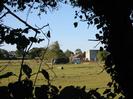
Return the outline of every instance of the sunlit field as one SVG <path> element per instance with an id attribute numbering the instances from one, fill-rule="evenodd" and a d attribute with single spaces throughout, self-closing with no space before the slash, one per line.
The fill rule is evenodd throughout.
<path id="1" fill-rule="evenodd" d="M 79 86 L 81 87 L 86 86 L 87 89 L 95 88 L 99 88 L 103 89 L 107 87 L 106 85 L 110 80 L 111 82 L 110 76 L 105 72 L 107 71 L 103 71 L 103 64 L 100 64 L 96 62 L 86 62 L 88 63 L 76 64 L 67 64 L 53 65 L 53 67 L 50 63 L 48 66 L 46 63 L 43 63 L 41 69 L 43 68 L 43 69 L 47 70 L 50 76 L 51 82 L 51 84 L 58 86 L 63 87 L 70 85 Z M 19 75 L 19 72 L 21 61 L 16 61 L 10 60 L 12 61 L 0 61 L 0 70 L 2 70 L 2 72 L 0 72 L 0 75 L 4 73 L 9 71 L 13 72 L 16 76 L 12 76 L 8 78 L 0 79 L 0 86 L 5 85 L 6 85 L 10 82 L 18 81 L 16 80 L 18 79 L 17 76 Z M 32 69 L 32 73 L 36 73 L 38 71 L 39 63 L 38 61 L 34 60 L 26 60 L 25 63 L 29 65 Z M 47 81 L 41 73 L 39 73 L 36 84 L 37 86 L 43 84 L 47 84 Z M 31 78 L 34 82 L 35 76 L 35 75 L 34 74 Z M 7 67 L 4 70 L 4 68 L 6 65 Z M 23 79 L 25 79 L 25 76 L 23 76 Z"/>

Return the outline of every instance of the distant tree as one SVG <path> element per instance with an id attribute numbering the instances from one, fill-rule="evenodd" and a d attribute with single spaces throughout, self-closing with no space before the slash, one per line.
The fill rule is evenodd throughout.
<path id="1" fill-rule="evenodd" d="M 7 50 L 1 49 L 0 50 L 0 59 L 8 59 L 9 58 L 9 54 Z"/>
<path id="2" fill-rule="evenodd" d="M 22 57 L 24 52 L 22 51 L 24 50 L 20 51 L 22 50 L 17 50 L 15 51 L 16 57 Z"/>
<path id="3" fill-rule="evenodd" d="M 52 59 L 59 58 L 66 57 L 64 53 L 60 48 L 60 46 L 58 42 L 59 41 L 56 41 L 49 46 L 47 51 L 45 55 L 45 60 L 48 60 L 46 61 L 51 62 Z"/>
<path id="4" fill-rule="evenodd" d="M 16 51 L 11 51 L 7 52 L 9 53 L 9 58 L 12 59 L 16 59 Z"/>
<path id="5" fill-rule="evenodd" d="M 1 51 L 0 49 L 0 59 L 4 59 L 4 55 Z"/>
<path id="6" fill-rule="evenodd" d="M 65 53 L 60 49 L 57 53 L 58 57 L 66 57 Z"/>
<path id="7" fill-rule="evenodd" d="M 50 45 L 49 48 L 51 50 L 55 51 L 59 51 L 60 50 L 60 46 L 58 42 L 59 41 L 54 41 L 56 42 L 52 42 L 54 43 Z"/>
<path id="8" fill-rule="evenodd" d="M 56 53 L 56 56 L 54 57 L 64 57 L 65 56 L 64 52 L 60 49 L 60 45 L 59 45 L 58 41 L 55 41 L 54 43 L 50 45 L 49 50 L 53 51 L 52 52 Z"/>
<path id="9" fill-rule="evenodd" d="M 28 57 L 32 59 L 36 57 L 41 57 L 44 51 L 46 51 L 46 49 L 44 48 L 33 48 L 29 51 L 29 55 L 27 56 L 30 56 Z"/>
<path id="10" fill-rule="evenodd" d="M 67 49 L 65 52 L 64 52 L 66 57 L 70 57 L 73 52 Z"/>
<path id="11" fill-rule="evenodd" d="M 78 49 L 75 50 L 75 54 L 82 54 L 82 50 L 78 48 Z"/>

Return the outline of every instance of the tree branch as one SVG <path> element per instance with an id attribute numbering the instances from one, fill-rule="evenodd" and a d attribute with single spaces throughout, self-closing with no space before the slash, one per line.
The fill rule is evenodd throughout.
<path id="1" fill-rule="evenodd" d="M 9 12 L 7 10 L 7 12 L 3 14 L 0 18 L 1 19 L 6 16 Z"/>
<path id="2" fill-rule="evenodd" d="M 12 12 L 9 8 L 4 5 L 3 5 L 6 10 L 13 16 L 23 23 L 31 29 L 37 33 L 40 33 L 40 31 L 39 31 L 35 28 L 30 25 L 23 20 Z"/>
<path id="3" fill-rule="evenodd" d="M 45 25 L 40 28 L 36 25 L 35 26 L 39 28 L 36 30 L 41 30 L 45 27 L 50 25 L 48 24 Z"/>

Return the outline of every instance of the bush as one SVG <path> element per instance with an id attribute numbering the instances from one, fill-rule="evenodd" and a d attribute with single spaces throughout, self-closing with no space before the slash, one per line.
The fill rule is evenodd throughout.
<path id="1" fill-rule="evenodd" d="M 104 61 L 105 61 L 106 58 L 108 54 L 108 52 L 103 50 L 104 51 L 98 51 L 97 56 L 97 60 L 101 62 Z"/>
<path id="2" fill-rule="evenodd" d="M 63 58 L 58 58 L 54 59 L 54 62 L 52 63 L 57 64 L 64 64 L 69 63 L 69 58 L 67 57 Z"/>

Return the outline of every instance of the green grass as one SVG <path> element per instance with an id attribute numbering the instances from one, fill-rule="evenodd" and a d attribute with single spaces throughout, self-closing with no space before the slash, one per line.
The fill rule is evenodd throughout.
<path id="1" fill-rule="evenodd" d="M 107 71 L 100 72 L 103 70 L 103 66 L 104 65 L 93 62 L 87 62 L 89 63 L 77 64 L 66 64 L 54 65 L 53 64 L 53 69 L 49 69 L 50 66 L 51 68 L 52 66 L 49 64 L 49 67 L 48 66 L 44 63 L 42 64 L 42 68 L 48 71 L 49 75 L 50 75 L 51 83 L 52 84 L 58 87 L 61 86 L 63 89 L 66 86 L 72 85 L 81 87 L 81 88 L 85 85 L 87 90 L 95 88 L 101 88 L 98 90 L 101 94 L 107 87 L 107 83 L 112 80 L 111 79 L 110 76 L 105 72 Z M 20 61 L 13 60 L 9 62 L 7 61 L 0 61 L 0 70 L 5 66 L 7 65 L 7 68 L 4 69 L 4 71 L 0 72 L 0 75 L 6 72 L 10 71 L 16 74 L 17 75 L 19 75 L 19 73 L 21 61 Z M 38 71 L 39 63 L 37 61 L 33 60 L 26 60 L 25 63 L 29 65 L 32 69 L 33 73 L 36 73 Z M 11 77 L 3 79 L 0 79 L 0 86 L 7 85 L 8 85 L 9 82 L 14 82 L 18 80 L 18 78 L 14 76 L 11 76 Z M 39 74 L 38 77 L 36 84 L 38 87 L 38 85 L 47 84 L 47 82 L 46 80 L 42 74 Z M 34 81 L 35 77 L 35 75 L 30 78 Z M 114 99 L 118 99 L 119 94 L 118 96 Z M 25 77 L 26 76 L 23 76 L 23 80 Z M 63 69 L 60 68 L 63 67 Z"/>
<path id="2" fill-rule="evenodd" d="M 101 63 L 100 65 L 96 63 L 92 62 L 88 63 L 78 64 L 67 64 L 55 65 L 54 64 L 53 69 L 49 69 L 48 66 L 45 65 L 45 63 L 43 63 L 42 68 L 47 70 L 49 72 L 51 81 L 52 84 L 57 86 L 61 86 L 63 87 L 71 85 L 83 87 L 84 86 L 86 86 L 87 89 L 92 88 L 102 88 L 106 87 L 106 84 L 111 80 L 109 75 L 104 71 L 102 73 L 98 73 L 102 71 L 102 67 Z M 14 72 L 17 76 L 19 73 L 19 71 L 21 62 L 19 61 L 11 61 L 8 65 L 6 69 L 3 70 L 5 71 L 0 72 L 0 75 L 5 72 L 10 71 Z M 6 85 L 10 82 L 12 82 L 17 81 L 17 77 L 13 76 L 8 78 L 2 79 L 0 79 L 0 85 Z M 35 60 L 33 61 L 28 61 L 28 60 L 24 62 L 29 65 L 32 68 L 33 72 L 37 72 L 39 64 Z M 47 82 L 43 76 L 42 74 L 39 74 L 36 84 L 36 85 L 40 85 L 46 83 L 48 83 Z M 7 61 L 0 61 L 0 65 L 2 69 L 2 66 L 7 65 Z M 34 80 L 35 76 L 32 76 L 31 79 Z M 63 69 L 60 68 L 63 67 Z M 25 78 L 25 76 L 22 77 Z"/>
<path id="3" fill-rule="evenodd" d="M 88 88 L 92 88 L 101 87 L 99 88 L 103 87 L 102 88 L 106 86 L 107 82 L 111 80 L 110 79 L 109 75 L 106 74 L 106 72 L 100 73 L 102 74 L 96 74 L 98 73 L 102 70 L 99 66 L 98 68 L 98 64 L 96 67 L 96 64 L 92 63 L 90 64 L 78 64 L 74 65 L 76 64 L 72 65 L 61 65 L 64 67 L 63 71 L 62 69 L 58 69 L 58 68 L 60 65 L 59 66 L 55 66 L 54 70 L 57 76 L 53 82 L 53 84 L 58 85 L 64 86 L 69 85 L 84 86 L 86 86 Z"/>

